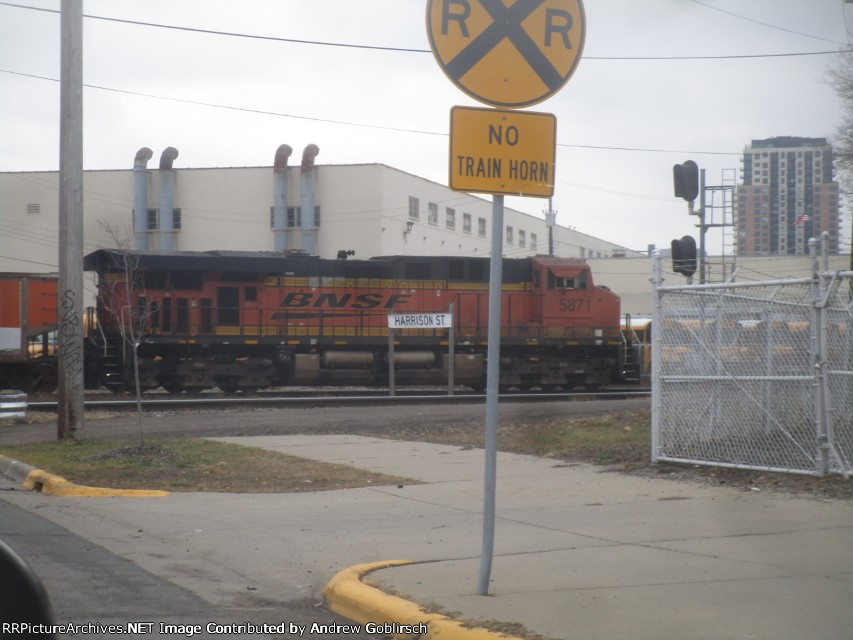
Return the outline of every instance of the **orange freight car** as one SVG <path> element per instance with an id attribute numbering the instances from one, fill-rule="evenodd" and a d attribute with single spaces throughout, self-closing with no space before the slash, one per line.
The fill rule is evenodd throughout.
<path id="1" fill-rule="evenodd" d="M 51 274 L 1 273 L 0 278 L 0 387 L 27 391 L 55 389 L 57 381 L 56 347 L 57 325 L 57 275 Z"/>

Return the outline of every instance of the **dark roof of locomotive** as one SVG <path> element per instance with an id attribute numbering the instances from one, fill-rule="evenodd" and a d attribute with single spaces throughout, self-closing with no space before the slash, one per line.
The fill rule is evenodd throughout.
<path id="1" fill-rule="evenodd" d="M 385 256 L 362 260 L 354 259 L 334 260 L 304 255 L 289 255 L 273 252 L 214 251 L 198 252 L 181 251 L 177 252 L 124 251 L 117 249 L 101 249 L 84 256 L 84 269 L 88 271 L 108 272 L 122 271 L 124 255 L 134 261 L 137 268 L 148 271 L 180 271 L 209 272 L 291 274 L 297 276 L 354 277 L 386 278 L 391 277 L 412 278 L 411 265 L 423 266 L 429 275 L 417 277 L 427 278 L 453 279 L 449 264 L 480 264 L 476 277 L 472 278 L 470 268 L 463 279 L 488 280 L 488 257 Z M 530 279 L 531 258 L 504 258 L 503 282 L 518 282 Z"/>
<path id="2" fill-rule="evenodd" d="M 117 249 L 100 249 L 84 257 L 84 269 L 88 271 L 115 271 L 123 269 L 123 259 L 125 255 L 134 262 L 139 269 L 148 270 L 179 271 L 223 271 L 235 273 L 255 273 L 260 272 L 283 273 L 292 273 L 296 275 L 344 275 L 340 273 L 318 273 L 325 265 L 348 262 L 325 260 L 315 256 L 297 255 L 285 255 L 274 252 L 209 251 L 203 252 L 192 252 L 186 251 L 168 252 L 132 251 L 126 253 Z"/>

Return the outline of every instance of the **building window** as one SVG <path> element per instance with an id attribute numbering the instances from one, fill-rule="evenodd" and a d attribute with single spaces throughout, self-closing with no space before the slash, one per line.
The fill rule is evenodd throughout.
<path id="1" fill-rule="evenodd" d="M 463 232 L 468 234 L 472 233 L 472 218 L 471 214 L 467 213 L 463 213 Z"/>
<path id="2" fill-rule="evenodd" d="M 147 209 L 147 230 L 156 230 L 160 229 L 160 209 Z M 182 230 L 182 213 L 180 208 L 173 208 L 173 230 Z"/>
<path id="3" fill-rule="evenodd" d="M 518 243 L 519 247 L 526 247 L 526 234 L 525 230 L 519 230 L 518 233 Z"/>
<path id="4" fill-rule="evenodd" d="M 419 199 L 411 196 L 409 196 L 409 214 L 408 216 L 410 220 L 419 220 Z"/>
<path id="5" fill-rule="evenodd" d="M 480 217 L 478 220 L 478 235 L 481 237 L 487 237 L 487 224 L 485 218 Z"/>
<path id="6" fill-rule="evenodd" d="M 438 226 L 438 204 L 429 202 L 428 205 L 428 224 Z"/>
<path id="7" fill-rule="evenodd" d="M 302 226 L 301 213 L 301 207 L 287 207 L 287 228 L 298 228 Z M 320 215 L 321 211 L 320 207 L 315 205 L 314 213 L 315 223 L 315 227 L 320 227 Z"/>
<path id="8" fill-rule="evenodd" d="M 446 228 L 451 230 L 455 230 L 455 210 L 451 208 L 446 208 Z"/>
<path id="9" fill-rule="evenodd" d="M 537 234 L 531 232 L 530 237 L 530 246 L 531 250 L 536 251 L 538 248 L 538 241 Z"/>
<path id="10" fill-rule="evenodd" d="M 511 246 L 514 242 L 514 238 L 513 227 L 511 226 L 506 226 L 506 243 Z"/>

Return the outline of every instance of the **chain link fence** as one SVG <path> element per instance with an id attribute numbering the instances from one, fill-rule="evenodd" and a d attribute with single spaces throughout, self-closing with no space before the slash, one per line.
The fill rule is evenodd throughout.
<path id="1" fill-rule="evenodd" d="M 821 475 L 830 473 L 851 476 L 853 457 L 853 272 L 815 273 L 814 278 L 744 283 L 727 283 L 690 286 L 661 286 L 659 260 L 655 269 L 652 368 L 652 460 Z"/>

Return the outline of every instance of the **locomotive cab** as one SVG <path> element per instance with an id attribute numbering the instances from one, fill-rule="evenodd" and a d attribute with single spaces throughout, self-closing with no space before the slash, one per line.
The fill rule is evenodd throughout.
<path id="1" fill-rule="evenodd" d="M 543 326 L 546 337 L 563 337 L 576 340 L 601 339 L 616 339 L 620 337 L 618 323 L 619 313 L 619 298 L 607 289 L 595 286 L 589 265 L 584 260 L 574 259 L 536 258 L 533 262 L 533 286 L 536 296 L 536 303 L 534 310 Z"/>

